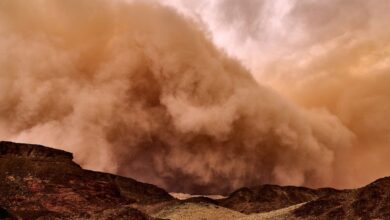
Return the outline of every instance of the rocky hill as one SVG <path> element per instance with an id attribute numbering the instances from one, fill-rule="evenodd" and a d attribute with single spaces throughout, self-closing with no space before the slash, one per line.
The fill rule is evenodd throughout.
<path id="1" fill-rule="evenodd" d="M 242 213 L 248 214 L 266 212 L 291 206 L 297 204 L 314 200 L 322 196 L 330 194 L 337 192 L 337 190 L 329 188 L 313 189 L 308 188 L 304 187 L 288 186 L 269 185 L 264 185 L 248 188 L 241 188 L 230 194 L 228 198 L 224 199 L 218 201 L 218 204 L 224 207 L 238 211 Z"/>
<path id="2" fill-rule="evenodd" d="M 85 170 L 72 161 L 72 154 L 64 151 L 48 148 L 43 146 L 27 144 L 19 144 L 8 142 L 0 142 L 0 206 L 4 208 L 0 212 L 2 216 L 13 215 L 23 219 L 51 218 L 98 218 L 129 219 L 151 219 L 150 217 L 130 207 L 130 205 L 139 204 L 144 205 L 174 200 L 167 192 L 153 185 L 142 183 L 132 179 L 109 174 Z"/>
<path id="3" fill-rule="evenodd" d="M 380 179 L 362 188 L 346 190 L 338 190 L 329 188 L 313 189 L 303 187 L 267 185 L 238 189 L 226 198 L 217 200 L 204 197 L 197 197 L 180 200 L 175 199 L 162 189 L 150 184 L 139 182 L 133 179 L 110 174 L 85 170 L 73 162 L 73 157 L 71 153 L 38 145 L 22 144 L 7 142 L 0 142 L 0 219 L 125 219 L 144 220 L 162 218 L 195 220 L 216 219 L 232 220 L 239 219 L 244 220 L 261 219 L 287 219 L 291 220 L 306 219 L 335 220 L 340 219 L 375 219 L 390 220 L 390 177 Z"/>
<path id="4" fill-rule="evenodd" d="M 386 220 L 390 219 L 390 177 L 386 177 L 378 180 L 364 187 L 356 189 L 339 191 L 319 198 L 305 204 L 293 212 L 294 217 L 298 219 L 325 219 L 332 219 L 336 220 L 351 219 L 381 219 Z"/>

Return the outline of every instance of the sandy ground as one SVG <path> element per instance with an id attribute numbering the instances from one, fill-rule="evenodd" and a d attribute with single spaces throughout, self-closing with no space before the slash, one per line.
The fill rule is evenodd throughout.
<path id="1" fill-rule="evenodd" d="M 161 210 L 152 217 L 174 220 L 237 220 L 283 220 L 287 219 L 288 214 L 293 210 L 299 207 L 304 204 L 299 204 L 285 208 L 265 213 L 246 215 L 239 212 L 215 205 L 203 203 L 196 204 L 194 203 L 184 203 L 186 204 L 175 205 L 167 207 Z"/>
<path id="2" fill-rule="evenodd" d="M 226 198 L 225 196 L 217 195 L 194 195 L 183 193 L 177 193 L 171 192 L 173 193 L 168 193 L 175 198 L 182 200 L 183 200 L 195 197 L 205 197 L 210 198 L 215 200 L 220 199 Z"/>
<path id="3" fill-rule="evenodd" d="M 152 217 L 164 218 L 162 219 L 181 220 L 228 220 L 239 219 L 246 216 L 246 215 L 226 208 L 215 205 L 202 203 L 197 204 L 193 203 L 186 203 L 184 204 L 171 206 L 165 208 Z"/>
<path id="4" fill-rule="evenodd" d="M 281 209 L 276 210 L 269 212 L 257 214 L 252 214 L 245 217 L 238 219 L 241 220 L 287 220 L 288 218 L 289 213 L 303 205 L 305 203 L 300 203 L 302 204 L 299 204 L 291 206 Z"/>

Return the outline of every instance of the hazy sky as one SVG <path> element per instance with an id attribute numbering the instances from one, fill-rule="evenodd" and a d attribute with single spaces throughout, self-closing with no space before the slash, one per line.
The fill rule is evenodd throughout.
<path id="1" fill-rule="evenodd" d="M 389 174 L 390 136 L 390 35 L 389 22 L 390 1 L 384 0 L 329 0 L 325 1 L 303 0 L 222 0 L 218 1 L 194 0 L 71 1 L 67 0 L 43 0 L 39 1 L 1 0 L 0 8 L 0 139 L 39 143 L 71 151 L 75 154 L 76 161 L 86 168 L 117 173 L 162 186 L 171 191 L 198 193 L 225 193 L 241 186 L 270 183 L 314 186 L 356 187 Z"/>

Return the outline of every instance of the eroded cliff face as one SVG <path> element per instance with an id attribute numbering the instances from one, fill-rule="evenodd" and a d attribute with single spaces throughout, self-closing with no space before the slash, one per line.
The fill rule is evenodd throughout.
<path id="1" fill-rule="evenodd" d="M 149 219 L 147 215 L 129 206 L 136 204 L 150 204 L 168 201 L 173 199 L 167 192 L 153 185 L 138 182 L 132 179 L 109 174 L 84 170 L 78 165 L 72 161 L 72 154 L 64 151 L 48 148 L 43 146 L 26 144 L 19 144 L 8 142 L 0 142 L 0 205 L 16 216 L 25 219 L 33 219 L 42 217 L 63 218 L 95 218 L 104 216 L 116 218 Z"/>
<path id="2" fill-rule="evenodd" d="M 57 159 L 68 160 L 70 163 L 73 159 L 72 153 L 43 146 L 39 145 L 29 144 L 14 143 L 12 142 L 0 141 L 0 156 L 5 157 L 16 157 L 28 159 L 34 159 L 50 160 Z"/>

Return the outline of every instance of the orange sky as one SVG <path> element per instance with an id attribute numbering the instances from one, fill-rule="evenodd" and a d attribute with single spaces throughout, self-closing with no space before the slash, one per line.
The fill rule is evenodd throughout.
<path id="1" fill-rule="evenodd" d="M 0 3 L 0 52 L 0 77 L 0 139 L 39 143 L 72 151 L 77 161 L 87 168 L 118 173 L 156 184 L 173 191 L 197 193 L 221 193 L 246 185 L 270 183 L 314 186 L 356 187 L 389 174 L 390 110 L 390 51 L 387 13 L 390 6 L 387 1 L 352 1 L 330 0 L 325 2 L 301 1 L 231 1 L 186 1 L 170 0 L 126 3 L 122 1 L 86 1 L 46 0 L 27 3 L 21 0 L 5 0 Z M 160 2 L 173 8 L 161 7 Z"/>

